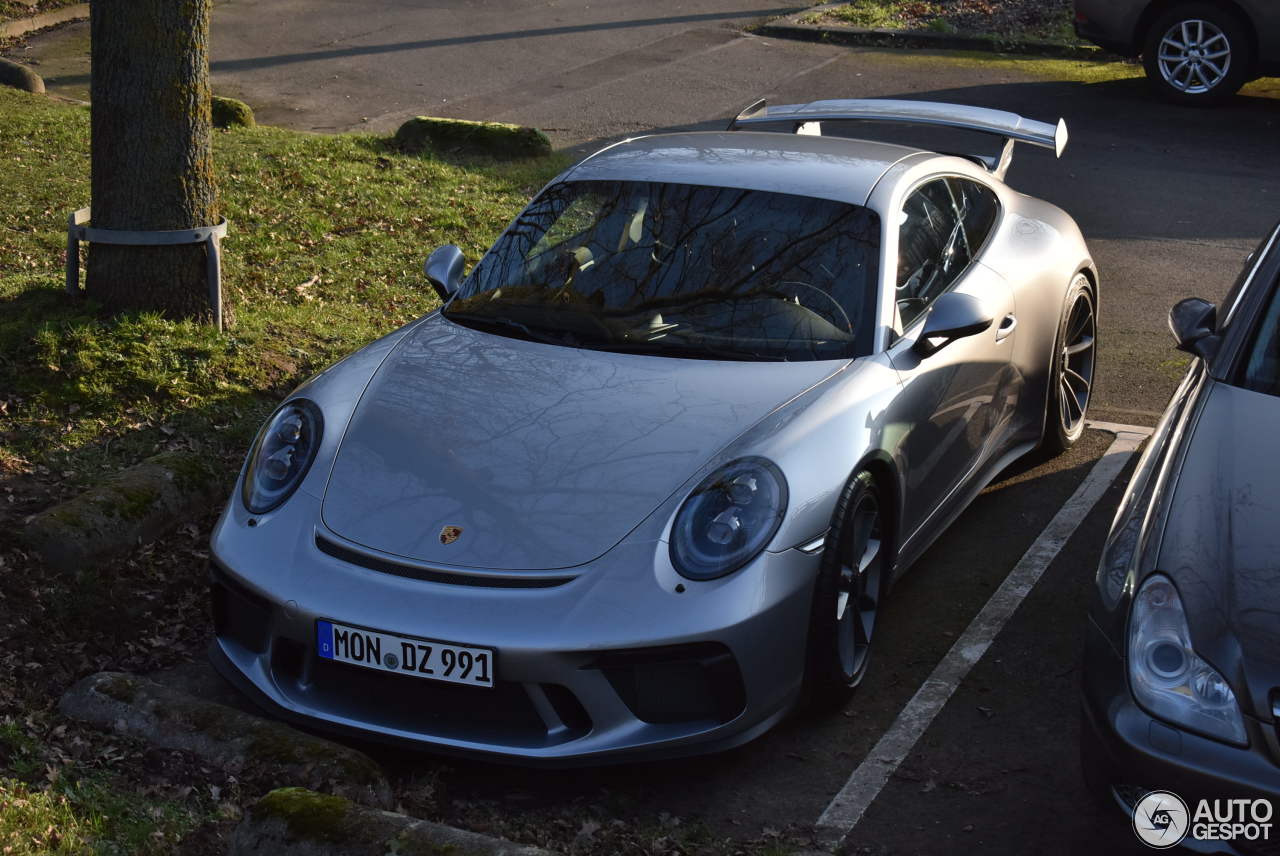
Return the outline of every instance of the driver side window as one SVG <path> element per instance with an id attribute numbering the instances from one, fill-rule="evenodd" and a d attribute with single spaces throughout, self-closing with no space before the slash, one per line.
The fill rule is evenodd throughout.
<path id="1" fill-rule="evenodd" d="M 935 299 L 945 292 L 968 265 L 970 258 L 963 222 L 947 180 L 940 177 L 920 186 L 905 200 L 900 222 L 896 298 L 903 330 L 923 313 Z"/>

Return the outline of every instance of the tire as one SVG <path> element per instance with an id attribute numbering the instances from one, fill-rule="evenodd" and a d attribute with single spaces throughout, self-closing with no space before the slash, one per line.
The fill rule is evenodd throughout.
<path id="1" fill-rule="evenodd" d="M 887 588 L 892 552 L 882 492 L 870 471 L 862 470 L 849 481 L 841 495 L 822 558 L 811 611 L 803 694 L 805 706 L 824 709 L 841 705 L 864 678 L 870 658 L 872 636 L 883 595 Z"/>
<path id="2" fill-rule="evenodd" d="M 1177 103 L 1204 106 L 1218 104 L 1238 91 L 1253 75 L 1253 49 L 1248 25 L 1231 12 L 1209 3 L 1189 2 L 1173 6 L 1158 17 L 1147 31 L 1143 45 L 1143 62 L 1149 82 L 1160 95 Z"/>
<path id="3" fill-rule="evenodd" d="M 1049 375 L 1046 415 L 1040 450 L 1047 457 L 1060 454 L 1075 444 L 1083 434 L 1095 376 L 1097 343 L 1096 304 L 1090 281 L 1083 273 L 1077 273 L 1068 289 L 1058 327 Z"/>

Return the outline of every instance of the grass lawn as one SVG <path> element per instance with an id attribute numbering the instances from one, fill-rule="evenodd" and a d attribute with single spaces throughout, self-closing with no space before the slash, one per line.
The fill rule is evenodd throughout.
<path id="1" fill-rule="evenodd" d="M 437 300 L 420 273 L 423 259 L 438 244 L 457 242 L 473 262 L 540 185 L 564 165 L 556 159 L 511 165 L 468 164 L 397 154 L 379 137 L 311 135 L 264 127 L 216 134 L 215 149 L 222 208 L 231 225 L 224 246 L 224 288 L 235 317 L 225 333 L 144 313 L 106 318 L 92 302 L 69 297 L 62 291 L 66 214 L 89 201 L 88 110 L 0 88 L 0 195 L 7 201 L 0 232 L 0 474 L 47 469 L 80 484 L 182 438 L 219 450 L 243 447 L 267 407 L 312 372 L 432 308 Z"/>
<path id="2" fill-rule="evenodd" d="M 912 30 L 980 35 L 1009 40 L 1043 40 L 1068 45 L 1086 44 L 1075 36 L 1071 22 L 1071 3 L 1066 0 L 925 0 L 853 0 L 804 17 L 805 23 L 842 24 L 862 28 Z"/>
<path id="3" fill-rule="evenodd" d="M 309 135 L 269 128 L 218 132 L 214 142 L 223 212 L 231 223 L 225 250 L 224 286 L 235 316 L 225 333 L 148 314 L 111 315 L 63 290 L 66 216 L 89 201 L 88 109 L 0 86 L 0 389 L 0 674 L 0 853 L 225 853 L 225 842 L 205 832 L 236 817 L 241 783 L 178 753 L 160 752 L 66 722 L 55 712 L 56 699 L 76 677 L 105 668 L 143 671 L 200 658 L 208 638 L 204 580 L 209 519 L 202 520 L 110 567 L 89 569 L 72 580 L 57 578 L 21 550 L 17 536 L 26 517 L 114 471 L 162 449 L 193 449 L 221 460 L 232 474 L 261 419 L 290 388 L 329 363 L 430 309 L 438 302 L 421 275 L 422 260 L 438 244 L 457 242 L 473 262 L 541 184 L 566 165 L 559 157 L 515 164 L 471 163 L 398 154 L 377 137 Z"/>

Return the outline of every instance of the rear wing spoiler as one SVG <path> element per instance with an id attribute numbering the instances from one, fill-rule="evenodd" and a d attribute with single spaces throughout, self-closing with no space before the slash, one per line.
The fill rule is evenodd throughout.
<path id="1" fill-rule="evenodd" d="M 738 114 L 728 125 L 730 131 L 753 125 L 790 123 L 792 133 L 821 135 L 820 122 L 836 120 L 859 120 L 938 125 L 990 134 L 1004 138 L 1003 148 L 997 156 L 979 158 L 989 171 L 1002 178 L 1011 162 L 1014 143 L 1019 142 L 1052 149 L 1059 158 L 1069 141 L 1065 121 L 1061 119 L 1054 125 L 1025 118 L 1014 113 L 986 108 L 924 101 L 877 99 L 840 99 L 815 101 L 810 103 L 770 106 L 762 98 Z"/>

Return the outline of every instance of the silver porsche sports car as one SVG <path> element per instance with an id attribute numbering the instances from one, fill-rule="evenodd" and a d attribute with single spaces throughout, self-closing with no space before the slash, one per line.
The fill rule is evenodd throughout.
<path id="1" fill-rule="evenodd" d="M 308 381 L 283 403 L 260 431 L 213 538 L 214 663 L 258 702 L 287 719 L 443 751 L 547 763 L 614 761 L 725 749 L 761 734 L 801 703 L 839 703 L 865 676 L 879 607 L 894 581 L 1002 468 L 1033 449 L 1063 450 L 1082 434 L 1095 364 L 1098 276 L 1080 231 L 1068 214 L 1002 183 L 1016 142 L 1063 151 L 1067 129 L 991 110 L 922 102 L 839 100 L 747 109 L 724 131 L 630 138 L 586 158 L 546 186 L 464 278 L 462 254 L 450 245 L 431 254 L 426 272 L 444 307 L 388 335 Z M 959 156 L 821 134 L 846 119 L 949 126 L 992 135 L 1003 144 L 993 156 Z"/>

